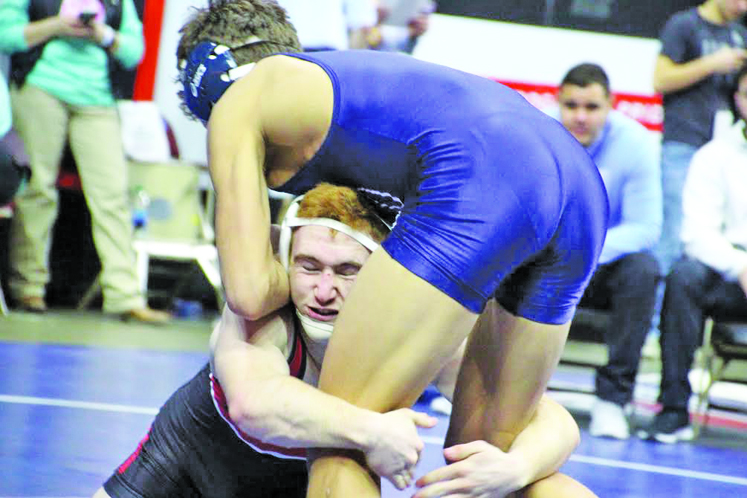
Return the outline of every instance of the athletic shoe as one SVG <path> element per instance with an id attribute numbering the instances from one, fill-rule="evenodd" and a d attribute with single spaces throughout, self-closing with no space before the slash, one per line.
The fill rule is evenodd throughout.
<path id="1" fill-rule="evenodd" d="M 450 416 L 452 411 L 452 404 L 449 400 L 442 396 L 437 396 L 431 400 L 430 405 L 430 409 L 436 413 L 448 416 Z"/>
<path id="2" fill-rule="evenodd" d="M 608 437 L 626 441 L 630 436 L 630 430 L 623 406 L 617 404 L 613 402 L 603 400 L 598 398 L 592 407 L 591 414 L 591 421 L 589 431 L 592 436 L 599 437 Z"/>
<path id="3" fill-rule="evenodd" d="M 689 441 L 694 439 L 695 435 L 693 428 L 690 424 L 690 420 L 689 413 L 685 410 L 664 409 L 656 415 L 652 423 L 648 427 L 637 430 L 637 435 L 642 439 L 653 439 L 662 443 L 673 444 L 679 441 Z"/>
<path id="4" fill-rule="evenodd" d="M 167 323 L 171 318 L 171 314 L 161 311 L 154 310 L 146 306 L 130 310 L 120 314 L 121 319 L 124 321 L 134 321 L 149 324 L 159 325 Z"/>
<path id="5" fill-rule="evenodd" d="M 43 313 L 47 311 L 47 306 L 44 298 L 37 296 L 26 296 L 18 299 L 17 302 L 17 306 L 20 310 L 28 312 L 37 313 Z"/>

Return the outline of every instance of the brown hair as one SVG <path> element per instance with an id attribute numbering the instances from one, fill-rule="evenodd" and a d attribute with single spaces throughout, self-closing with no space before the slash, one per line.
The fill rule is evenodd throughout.
<path id="1" fill-rule="evenodd" d="M 356 191 L 348 187 L 334 185 L 327 183 L 320 183 L 313 189 L 307 192 L 301 202 L 297 216 L 301 218 L 328 218 L 342 223 L 368 235 L 374 240 L 379 243 L 385 239 L 389 232 L 388 228 L 374 211 L 362 203 Z"/>
<path id="2" fill-rule="evenodd" d="M 207 8 L 195 8 L 195 13 L 180 30 L 181 36 L 176 53 L 178 64 L 187 59 L 194 48 L 201 42 L 208 41 L 229 47 L 238 65 L 244 65 L 281 52 L 302 52 L 295 28 L 289 21 L 285 10 L 272 0 L 211 0 Z M 264 42 L 247 44 L 247 40 L 254 35 Z"/>
<path id="3" fill-rule="evenodd" d="M 576 86 L 584 88 L 595 83 L 601 85 L 604 90 L 606 95 L 610 95 L 610 85 L 608 76 L 602 67 L 597 64 L 591 63 L 582 63 L 570 69 L 561 82 L 561 87 L 568 85 Z"/>

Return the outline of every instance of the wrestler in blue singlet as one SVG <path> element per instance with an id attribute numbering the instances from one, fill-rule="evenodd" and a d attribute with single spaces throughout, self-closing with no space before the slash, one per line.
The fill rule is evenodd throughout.
<path id="1" fill-rule="evenodd" d="M 398 262 L 474 312 L 481 312 L 489 298 L 493 296 L 511 313 L 541 323 L 559 324 L 569 322 L 594 270 L 605 237 L 608 214 L 606 192 L 595 165 L 580 144 L 559 123 L 535 108 L 516 92 L 488 79 L 401 55 L 363 51 L 344 51 L 309 54 L 286 54 L 321 66 L 330 77 L 334 91 L 334 110 L 330 130 L 318 153 L 292 178 L 276 190 L 300 195 L 322 181 L 360 188 L 380 204 L 402 210 L 393 231 L 382 247 Z"/>

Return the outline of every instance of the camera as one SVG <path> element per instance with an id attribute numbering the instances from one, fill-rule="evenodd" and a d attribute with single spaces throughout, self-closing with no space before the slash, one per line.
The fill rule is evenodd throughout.
<path id="1" fill-rule="evenodd" d="M 90 24 L 93 20 L 95 17 L 95 12 L 81 12 L 78 17 L 81 22 L 86 25 L 90 25 Z"/>

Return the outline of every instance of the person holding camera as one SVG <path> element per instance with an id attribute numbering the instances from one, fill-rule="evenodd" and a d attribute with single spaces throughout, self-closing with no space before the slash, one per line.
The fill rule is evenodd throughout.
<path id="1" fill-rule="evenodd" d="M 104 311 L 144 322 L 165 322 L 169 315 L 149 309 L 138 282 L 131 239 L 133 230 L 128 200 L 127 172 L 113 87 L 113 71 L 117 64 L 130 69 L 138 64 L 144 52 L 142 26 L 132 0 L 4 0 L 0 5 L 0 51 L 11 54 L 11 94 L 14 126 L 24 143 L 29 157 L 32 174 L 28 187 L 16 199 L 16 210 L 11 229 L 11 270 L 9 284 L 14 301 L 22 309 L 37 312 L 46 311 L 45 288 L 50 279 L 48 259 L 51 230 L 57 214 L 58 198 L 55 184 L 65 146 L 69 140 L 91 216 L 94 243 L 102 265 L 101 278 Z"/>

